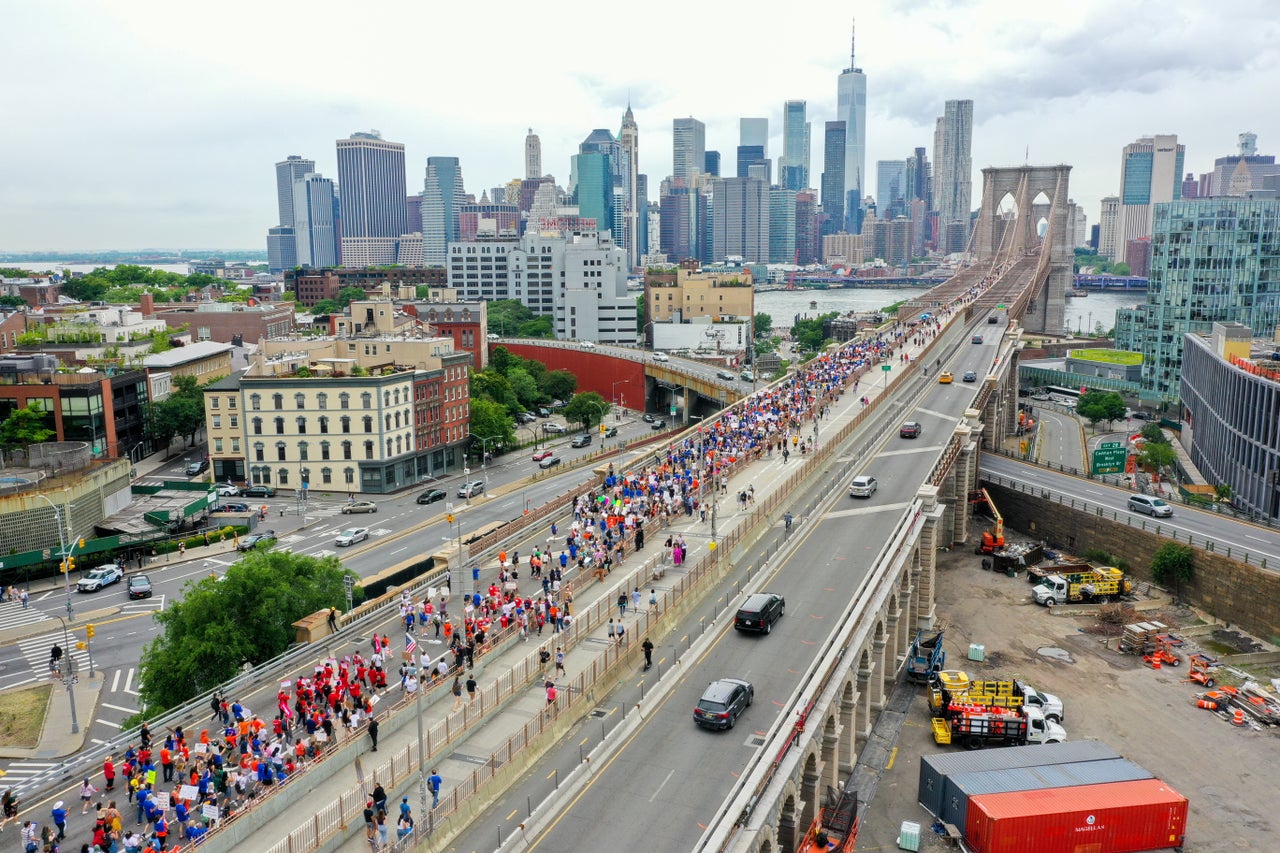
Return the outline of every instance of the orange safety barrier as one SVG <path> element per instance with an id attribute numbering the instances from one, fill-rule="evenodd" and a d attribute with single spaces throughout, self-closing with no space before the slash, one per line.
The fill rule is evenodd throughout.
<path id="1" fill-rule="evenodd" d="M 1235 709 L 1232 722 L 1235 726 L 1243 726 L 1245 721 L 1244 718 L 1244 712 L 1240 709 Z"/>

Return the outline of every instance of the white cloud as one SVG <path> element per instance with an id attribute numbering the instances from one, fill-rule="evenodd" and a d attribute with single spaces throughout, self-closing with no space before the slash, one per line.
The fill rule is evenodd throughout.
<path id="1" fill-rule="evenodd" d="M 806 99 L 812 122 L 814 184 L 822 168 L 822 122 L 834 117 L 835 77 L 848 62 L 850 13 L 858 14 L 858 63 L 869 76 L 868 167 L 932 145 L 933 120 L 949 97 L 975 100 L 975 200 L 982 166 L 1031 161 L 1072 163 L 1072 194 L 1095 221 L 1099 197 L 1117 191 L 1120 147 L 1142 134 L 1174 131 L 1187 146 L 1187 170 L 1201 172 L 1234 148 L 1236 132 L 1255 130 L 1263 152 L 1280 150 L 1280 120 L 1267 107 L 1279 79 L 1273 46 L 1280 24 L 1267 0 L 1238 0 L 1229 7 L 1155 2 L 1028 4 L 999 0 L 882 0 L 857 5 L 821 0 L 781 10 L 657 0 L 627 9 L 507 0 L 467 4 L 227 1 L 205 7 L 139 0 L 124 3 L 49 0 L 8 8 L 5 28 L 14 35 L 1 56 L 9 119 L 0 173 L 0 248 L 12 250 L 201 245 L 258 248 L 275 216 L 273 163 L 290 153 L 313 157 L 334 178 L 334 139 L 371 127 L 408 146 L 408 187 L 419 187 L 427 155 L 459 155 L 469 191 L 479 192 L 521 174 L 524 130 L 532 125 L 543 140 L 544 168 L 565 181 L 575 145 L 595 127 L 617 128 L 629 97 L 641 130 L 641 169 L 650 176 L 651 194 L 671 166 L 671 119 L 692 114 L 708 125 L 707 143 L 732 168 L 739 116 L 770 116 L 771 154 L 779 154 L 783 100 Z"/>

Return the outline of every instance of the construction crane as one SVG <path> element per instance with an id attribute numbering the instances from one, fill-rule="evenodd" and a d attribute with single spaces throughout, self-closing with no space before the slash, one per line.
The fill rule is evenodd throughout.
<path id="1" fill-rule="evenodd" d="M 995 522 L 994 526 L 988 530 L 983 532 L 979 553 L 992 553 L 997 549 L 1004 546 L 1003 523 L 1002 516 L 985 488 L 969 492 L 969 504 L 974 505 L 985 503 Z"/>

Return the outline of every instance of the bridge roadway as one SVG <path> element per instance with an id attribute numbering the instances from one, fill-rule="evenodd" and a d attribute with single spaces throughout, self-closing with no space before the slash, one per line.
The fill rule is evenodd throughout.
<path id="1" fill-rule="evenodd" d="M 843 489 L 831 492 L 820 512 L 767 567 L 763 588 L 786 597 L 786 614 L 769 636 L 736 634 L 723 598 L 705 604 L 670 635 L 695 634 L 699 625 L 710 624 L 715 638 L 694 658 L 682 660 L 677 672 L 669 672 L 671 637 L 661 638 L 659 671 L 679 684 L 648 710 L 639 726 L 571 800 L 547 803 L 557 814 L 543 830 L 512 849 L 562 851 L 613 843 L 627 849 L 641 838 L 647 850 L 692 850 L 777 717 L 794 713 L 786 706 L 818 644 L 832 631 L 852 592 L 866 576 L 896 521 L 909 509 L 960 419 L 974 401 L 976 386 L 960 382 L 942 386 L 929 379 L 909 388 L 906 401 L 892 401 L 889 428 L 864 452 L 865 435 L 857 435 L 831 464 L 843 483 L 851 473 L 869 473 L 880 481 L 878 492 L 868 501 L 849 499 Z M 578 760 L 578 742 L 590 737 L 599 722 L 588 717 L 540 767 L 532 770 L 486 813 L 478 817 L 450 849 L 485 850 L 513 834 L 526 815 L 526 804 L 546 799 L 555 780 L 546 778 L 546 768 L 570 766 Z M 746 678 L 755 686 L 755 701 L 734 730 L 719 733 L 698 730 L 691 719 L 692 709 L 707 683 L 721 677 Z M 991 365 L 996 341 L 972 346 L 966 336 L 943 356 L 944 367 L 960 375 L 966 370 L 984 371 Z M 650 688 L 658 675 L 638 673 L 600 704 L 610 716 L 630 706 Z M 924 433 L 916 440 L 898 438 L 897 424 L 906 418 L 921 421 Z M 723 584 L 735 589 L 757 557 L 753 553 Z M 833 477 L 815 475 L 824 485 Z"/>

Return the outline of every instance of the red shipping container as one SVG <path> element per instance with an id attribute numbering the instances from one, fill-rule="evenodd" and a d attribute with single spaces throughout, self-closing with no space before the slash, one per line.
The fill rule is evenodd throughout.
<path id="1" fill-rule="evenodd" d="M 1114 783 L 980 795 L 969 799 L 964 839 L 976 853 L 1127 853 L 1181 847 L 1186 831 L 1188 801 L 1162 781 L 1154 779 Z"/>

